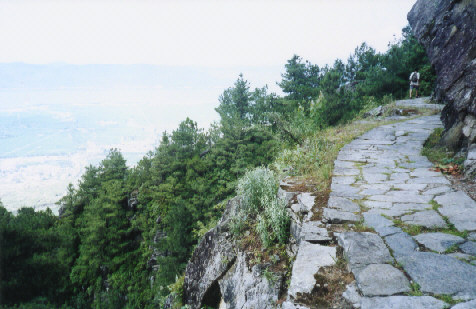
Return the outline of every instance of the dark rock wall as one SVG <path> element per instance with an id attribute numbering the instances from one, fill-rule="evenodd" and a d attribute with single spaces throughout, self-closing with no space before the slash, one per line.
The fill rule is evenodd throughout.
<path id="1" fill-rule="evenodd" d="M 442 113 L 442 120 L 447 130 L 463 121 L 467 115 L 476 116 L 476 0 L 418 0 L 408 15 L 408 19 L 414 34 L 424 46 L 431 62 L 435 69 L 437 76 L 435 93 L 436 99 L 446 104 L 445 108 Z"/>

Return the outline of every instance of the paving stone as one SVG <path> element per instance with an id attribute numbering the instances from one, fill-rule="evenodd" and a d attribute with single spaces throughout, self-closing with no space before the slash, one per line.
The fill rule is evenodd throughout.
<path id="1" fill-rule="evenodd" d="M 435 201 L 442 206 L 438 209 L 440 213 L 444 216 L 448 217 L 448 220 L 460 231 L 469 230 L 467 231 L 472 231 L 476 230 L 476 202 L 463 192 L 461 190 L 456 192 L 452 192 L 439 196 L 435 197 Z"/>
<path id="2" fill-rule="evenodd" d="M 333 175 L 338 176 L 355 176 L 360 174 L 360 170 L 356 168 L 349 168 L 335 167 L 333 171 Z"/>
<path id="3" fill-rule="evenodd" d="M 420 285 L 420 289 L 423 293 L 444 294 L 452 295 L 454 297 L 469 299 L 476 297 L 476 267 L 470 265 L 459 260 L 448 256 L 430 252 L 417 252 L 396 258 L 409 276 Z"/>
<path id="4" fill-rule="evenodd" d="M 334 184 L 334 182 L 331 186 L 331 191 L 332 189 L 330 196 L 336 196 L 345 197 L 353 199 L 358 199 L 362 197 L 359 194 L 360 188 L 359 188 L 344 184 Z"/>
<path id="5" fill-rule="evenodd" d="M 356 182 L 356 180 L 355 176 L 334 176 L 336 177 L 332 177 L 332 182 L 336 184 L 352 184 Z"/>
<path id="6" fill-rule="evenodd" d="M 406 203 L 394 203 L 392 208 L 391 209 L 395 210 L 408 212 L 417 211 L 422 211 L 432 207 L 430 204 L 426 203 L 427 204 Z"/>
<path id="7" fill-rule="evenodd" d="M 322 243 L 331 241 L 332 239 L 328 234 L 328 232 L 326 228 L 319 227 L 320 222 L 318 221 L 309 221 L 311 222 L 306 222 L 302 224 L 302 227 L 300 232 L 299 239 L 304 240 L 311 243 Z"/>
<path id="8" fill-rule="evenodd" d="M 334 265 L 336 260 L 336 247 L 330 247 L 317 244 L 313 244 L 303 241 L 300 245 L 292 271 L 291 282 L 289 287 L 288 294 L 294 298 L 296 298 L 299 293 L 310 293 L 316 284 L 316 280 L 314 277 L 321 267 Z"/>
<path id="9" fill-rule="evenodd" d="M 418 247 L 416 243 L 411 236 L 406 233 L 398 233 L 385 237 L 385 240 L 390 249 L 392 249 L 394 257 L 397 257 L 405 255 L 412 254 Z"/>
<path id="10" fill-rule="evenodd" d="M 474 256 L 467 254 L 458 252 L 454 252 L 446 255 L 461 260 L 469 261 L 474 259 Z"/>
<path id="11" fill-rule="evenodd" d="M 302 193 L 297 196 L 298 203 L 302 205 L 302 207 L 308 211 L 311 211 L 312 207 L 314 206 L 315 196 L 312 196 L 311 193 L 305 192 L 303 193 Z"/>
<path id="12" fill-rule="evenodd" d="M 476 241 L 476 232 L 471 232 L 473 233 L 469 233 L 467 239 L 470 240 Z"/>
<path id="13" fill-rule="evenodd" d="M 365 225 L 366 225 L 372 228 L 385 227 L 393 226 L 394 224 L 392 221 L 387 219 L 380 215 L 376 214 L 369 213 L 365 213 L 363 214 Z"/>
<path id="14" fill-rule="evenodd" d="M 359 192 L 359 195 L 364 196 L 378 195 L 382 195 L 386 193 L 389 190 L 387 189 L 376 189 L 368 188 L 370 189 L 365 189 Z"/>
<path id="15" fill-rule="evenodd" d="M 398 233 L 401 233 L 402 231 L 401 229 L 393 226 L 388 226 L 390 227 L 379 227 L 375 228 L 375 231 L 382 237 L 388 236 L 391 235 Z"/>
<path id="16" fill-rule="evenodd" d="M 374 233 L 364 232 L 361 233 L 357 232 L 345 232 L 338 235 L 338 244 L 343 248 L 345 257 L 348 260 L 349 266 L 352 271 L 356 271 L 370 264 L 381 264 L 393 262 L 393 259 L 384 243 L 380 237 Z"/>
<path id="17" fill-rule="evenodd" d="M 330 208 L 338 209 L 342 211 L 351 212 L 360 212 L 360 206 L 357 204 L 353 202 L 348 199 L 340 197 L 331 196 L 328 201 L 328 205 L 326 205 Z"/>
<path id="18" fill-rule="evenodd" d="M 472 309 L 476 308 L 476 300 L 471 300 L 473 301 L 463 302 L 465 303 L 460 303 L 450 308 L 453 309 Z"/>
<path id="19" fill-rule="evenodd" d="M 446 185 L 440 185 L 442 186 L 432 188 L 422 192 L 422 194 L 427 195 L 440 195 L 446 193 L 451 192 L 451 187 Z"/>
<path id="20" fill-rule="evenodd" d="M 427 248 L 434 251 L 441 253 L 446 251 L 446 250 L 454 245 L 459 244 L 464 242 L 464 238 L 459 237 L 454 235 L 443 233 L 438 232 L 434 233 L 423 233 L 413 237 L 419 243 L 423 245 Z"/>
<path id="21" fill-rule="evenodd" d="M 402 191 L 393 191 L 396 193 L 381 195 L 377 195 L 368 197 L 369 200 L 382 201 L 388 202 L 405 203 L 429 203 L 432 199 L 432 197 L 430 196 L 421 195 L 417 194 L 409 194 L 408 192 Z"/>
<path id="22" fill-rule="evenodd" d="M 434 177 L 443 175 L 441 173 L 441 172 L 434 171 L 430 169 L 426 168 L 418 168 L 414 170 L 409 174 L 413 177 Z"/>
<path id="23" fill-rule="evenodd" d="M 334 168 L 354 168 L 355 166 L 354 162 L 347 161 L 335 160 L 334 163 Z"/>
<path id="24" fill-rule="evenodd" d="M 377 208 L 390 209 L 391 208 L 393 204 L 390 202 L 372 201 L 366 200 L 362 202 L 364 206 L 373 209 L 373 208 Z"/>
<path id="25" fill-rule="evenodd" d="M 410 179 L 409 173 L 394 173 L 390 175 L 390 180 L 396 180 L 402 182 L 400 183 L 404 183 L 406 180 Z"/>
<path id="26" fill-rule="evenodd" d="M 383 183 L 387 181 L 388 176 L 386 174 L 368 173 L 367 174 L 364 170 L 363 175 L 363 180 L 369 184 L 379 183 Z"/>
<path id="27" fill-rule="evenodd" d="M 370 264 L 357 273 L 356 277 L 357 285 L 364 296 L 387 296 L 410 291 L 410 283 L 403 273 L 394 267 L 388 264 Z"/>
<path id="28" fill-rule="evenodd" d="M 440 176 L 438 177 L 422 177 L 412 178 L 406 181 L 408 182 L 405 183 L 410 184 L 445 184 L 450 185 L 450 183 L 444 176 Z"/>
<path id="29" fill-rule="evenodd" d="M 323 213 L 323 221 L 327 223 L 353 223 L 357 222 L 361 220 L 361 216 L 353 213 L 349 212 L 340 211 L 336 209 L 326 208 L 324 208 Z"/>
<path id="30" fill-rule="evenodd" d="M 446 303 L 433 297 L 429 296 L 390 296 L 386 297 L 366 297 L 362 298 L 361 305 L 361 309 L 442 309 L 447 308 Z"/>
<path id="31" fill-rule="evenodd" d="M 392 186 L 394 187 L 394 188 L 403 190 L 404 191 L 419 191 L 423 190 L 428 186 L 425 184 L 396 184 Z"/>
<path id="32" fill-rule="evenodd" d="M 461 245 L 460 244 L 460 248 L 464 253 L 472 255 L 472 256 L 476 256 L 476 242 L 470 241 L 468 241 Z"/>
<path id="33" fill-rule="evenodd" d="M 373 208 L 375 209 L 370 209 L 367 213 L 383 215 L 391 217 L 398 217 L 403 215 L 408 212 L 407 210 L 389 209 Z"/>
<path id="34" fill-rule="evenodd" d="M 346 286 L 346 290 L 342 293 L 343 298 L 347 300 L 350 304 L 352 304 L 354 308 L 360 308 L 360 304 L 362 297 L 359 293 L 357 288 L 357 284 L 355 280 L 352 283 Z"/>
<path id="35" fill-rule="evenodd" d="M 440 215 L 436 211 L 432 210 L 427 210 L 425 211 L 420 211 L 410 215 L 406 215 L 401 217 L 402 222 L 406 224 L 423 226 L 429 228 L 442 228 L 446 226 L 446 223 Z"/>

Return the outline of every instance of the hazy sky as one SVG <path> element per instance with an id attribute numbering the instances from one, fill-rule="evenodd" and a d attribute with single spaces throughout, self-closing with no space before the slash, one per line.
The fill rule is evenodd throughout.
<path id="1" fill-rule="evenodd" d="M 260 1 L 231 1 L 226 0 L 214 1 L 197 0 L 193 1 L 103 1 L 44 1 L 0 0 L 0 62 L 50 63 L 59 62 L 78 64 L 91 63 L 185 65 L 210 66 L 282 66 L 294 53 L 319 65 L 332 62 L 337 58 L 346 59 L 356 46 L 365 41 L 379 51 L 384 51 L 394 35 L 400 36 L 401 28 L 407 24 L 406 15 L 416 0 L 372 0 Z"/>

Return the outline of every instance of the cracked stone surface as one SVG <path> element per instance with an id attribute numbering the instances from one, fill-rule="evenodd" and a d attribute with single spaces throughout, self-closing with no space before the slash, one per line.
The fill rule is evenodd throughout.
<path id="1" fill-rule="evenodd" d="M 452 224 L 460 231 L 469 230 L 467 231 L 472 231 L 476 230 L 476 202 L 470 198 L 467 194 L 461 191 L 451 192 L 440 196 L 435 197 L 436 202 L 441 205 L 439 212 L 443 215 L 447 217 Z"/>
<path id="2" fill-rule="evenodd" d="M 391 263 L 393 259 L 383 241 L 379 236 L 373 233 L 365 232 L 360 233 L 356 232 L 347 232 L 339 234 L 338 239 L 339 245 L 343 248 L 345 257 L 348 261 L 350 269 L 354 272 L 359 270 L 370 264 L 378 264 Z"/>
<path id="3" fill-rule="evenodd" d="M 381 296 L 392 295 L 400 293 L 409 292 L 410 290 L 410 283 L 403 273 L 394 267 L 388 264 L 370 264 L 357 273 L 356 278 L 358 286 L 364 296 Z"/>
<path id="4" fill-rule="evenodd" d="M 445 252 L 448 249 L 453 246 L 465 242 L 464 238 L 459 237 L 454 235 L 443 233 L 438 232 L 434 233 L 423 233 L 413 237 L 419 243 L 423 245 L 427 248 L 434 251 L 441 253 Z"/>
<path id="5" fill-rule="evenodd" d="M 338 244 L 342 249 L 348 268 L 354 275 L 356 281 L 348 286 L 343 295 L 355 308 L 379 309 L 476 308 L 476 263 L 471 256 L 476 256 L 476 202 L 463 192 L 454 190 L 446 177 L 433 169 L 433 165 L 426 157 L 420 156 L 423 144 L 434 129 L 443 127 L 438 115 L 421 117 L 397 123 L 383 125 L 367 132 L 342 148 L 335 162 L 328 204 L 322 206 L 322 221 L 328 229 L 335 224 L 363 222 L 365 226 L 372 228 L 375 232 L 335 232 Z M 431 295 L 446 294 L 454 298 L 468 301 L 452 307 Z M 422 226 L 425 232 L 413 237 L 404 232 L 405 228 L 397 223 Z M 310 280 L 301 291 L 309 291 L 313 285 L 311 278 L 318 266 L 311 271 L 304 268 L 300 272 Z M 410 280 L 419 285 L 423 296 L 409 296 L 403 295 L 410 291 Z M 459 232 L 468 231 L 464 237 L 441 233 L 441 229 L 450 229 L 452 224 Z M 299 285 L 293 269 L 291 292 L 296 295 Z M 420 105 L 423 100 L 416 99 L 409 103 Z M 292 295 L 283 306 L 293 300 Z M 311 261 L 314 253 L 306 256 Z M 444 254 L 448 247 L 452 253 Z M 309 234 L 323 236 L 317 232 Z M 432 199 L 440 205 L 434 205 Z M 420 252 L 430 250 L 438 252 Z"/>
<path id="6" fill-rule="evenodd" d="M 476 298 L 476 267 L 463 262 L 457 259 L 448 256 L 430 252 L 416 252 L 412 254 L 402 256 L 397 259 L 409 276 L 420 285 L 421 291 L 425 293 L 442 294 L 446 294 L 451 295 L 465 299 L 472 299 Z"/>
<path id="7" fill-rule="evenodd" d="M 402 216 L 401 219 L 405 224 L 416 225 L 423 226 L 427 228 L 441 228 L 446 227 L 446 224 L 442 217 L 434 210 L 423 211 L 415 212 L 414 214 Z"/>

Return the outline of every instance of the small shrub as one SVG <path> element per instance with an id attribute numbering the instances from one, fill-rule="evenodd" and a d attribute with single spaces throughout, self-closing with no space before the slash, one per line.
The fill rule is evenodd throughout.
<path id="1" fill-rule="evenodd" d="M 256 214 L 263 210 L 262 199 L 273 199 L 277 194 L 279 186 L 279 182 L 275 174 L 269 169 L 264 167 L 260 167 L 249 171 L 238 181 L 237 190 L 237 194 L 241 196 L 243 208 L 251 214 Z"/>

